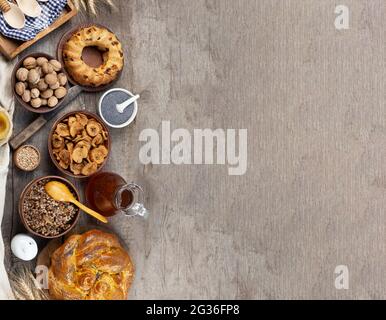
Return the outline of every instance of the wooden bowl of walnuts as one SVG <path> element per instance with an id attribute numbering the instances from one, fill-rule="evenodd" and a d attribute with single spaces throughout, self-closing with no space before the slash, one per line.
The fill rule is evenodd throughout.
<path id="1" fill-rule="evenodd" d="M 51 159 L 57 168 L 63 173 L 74 178 L 86 178 L 100 171 L 106 163 L 110 152 L 111 144 L 110 135 L 108 129 L 101 119 L 95 114 L 81 110 L 67 113 L 58 119 L 54 124 L 48 137 L 48 148 Z"/>
<path id="2" fill-rule="evenodd" d="M 52 111 L 60 106 L 68 92 L 69 86 L 67 77 L 63 71 L 61 63 L 51 56 L 44 53 L 33 53 L 22 58 L 16 65 L 13 71 L 12 78 L 12 85 L 15 96 L 19 103 L 28 110 L 35 113 L 47 113 Z"/>

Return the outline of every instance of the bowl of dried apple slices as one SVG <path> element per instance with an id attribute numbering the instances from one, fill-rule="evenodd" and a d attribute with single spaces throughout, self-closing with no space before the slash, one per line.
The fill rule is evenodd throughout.
<path id="1" fill-rule="evenodd" d="M 75 178 L 86 178 L 100 171 L 106 163 L 111 149 L 111 139 L 108 129 L 101 119 L 95 114 L 85 111 L 76 111 L 65 114 L 54 123 L 48 138 L 48 148 L 50 156 L 54 164 L 62 173 Z"/>

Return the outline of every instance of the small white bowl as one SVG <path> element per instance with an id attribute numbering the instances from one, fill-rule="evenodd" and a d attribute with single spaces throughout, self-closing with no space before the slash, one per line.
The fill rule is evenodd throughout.
<path id="1" fill-rule="evenodd" d="M 98 107 L 98 111 L 99 115 L 106 124 L 107 125 L 113 128 L 121 128 L 125 127 L 129 125 L 133 122 L 137 115 L 138 111 L 138 104 L 136 100 L 134 103 L 134 109 L 132 114 L 130 118 L 125 122 L 121 124 L 117 125 L 109 123 L 105 118 L 102 113 L 102 103 L 105 97 L 109 94 L 113 92 L 123 92 L 132 97 L 135 95 L 129 91 L 125 89 L 119 88 L 114 88 L 105 92 L 102 96 L 99 101 Z"/>

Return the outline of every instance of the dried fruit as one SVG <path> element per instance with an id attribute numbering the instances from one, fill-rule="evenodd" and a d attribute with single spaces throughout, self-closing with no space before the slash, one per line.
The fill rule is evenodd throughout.
<path id="1" fill-rule="evenodd" d="M 80 175 L 84 166 L 83 164 L 79 164 L 75 163 L 72 162 L 70 165 L 70 170 L 71 170 L 73 174 L 78 175 Z"/>
<path id="2" fill-rule="evenodd" d="M 72 154 L 74 149 L 74 145 L 71 141 L 70 143 L 67 143 L 66 148 L 67 146 L 67 150 L 71 153 L 69 154 Z"/>
<path id="3" fill-rule="evenodd" d="M 72 153 L 71 157 L 74 162 L 77 163 L 82 163 L 83 159 L 87 157 L 87 149 L 83 148 L 75 148 Z M 85 156 L 85 151 L 83 150 L 86 150 L 86 154 Z"/>
<path id="4" fill-rule="evenodd" d="M 101 134 L 99 134 L 93 138 L 91 145 L 94 147 L 96 147 L 104 142 L 104 140 Z"/>
<path id="5" fill-rule="evenodd" d="M 102 151 L 98 149 L 100 148 L 96 148 L 90 151 L 90 160 L 97 163 L 98 164 L 100 164 L 104 162 L 104 158 Z"/>
<path id="6" fill-rule="evenodd" d="M 64 141 L 63 137 L 59 136 L 61 135 L 55 134 L 52 137 L 52 144 L 53 148 L 57 149 L 63 147 L 64 145 Z"/>
<path id="7" fill-rule="evenodd" d="M 91 143 L 85 140 L 82 140 L 78 142 L 75 147 L 78 148 L 86 148 L 87 150 L 87 154 L 88 152 L 91 148 Z"/>
<path id="8" fill-rule="evenodd" d="M 102 145 L 103 146 L 99 146 L 98 148 L 105 158 L 106 156 L 107 158 L 108 152 L 108 151 L 106 147 Z"/>
<path id="9" fill-rule="evenodd" d="M 59 166 L 64 169 L 67 170 L 69 166 L 69 164 L 65 163 L 63 160 L 59 159 Z"/>
<path id="10" fill-rule="evenodd" d="M 72 123 L 70 126 L 70 134 L 72 137 L 76 137 L 83 129 L 83 127 L 80 123 L 76 121 L 77 122 Z"/>
<path id="11" fill-rule="evenodd" d="M 86 164 L 83 168 L 81 172 L 83 175 L 88 176 L 96 172 L 98 167 L 98 164 L 94 162 L 93 162 Z"/>
<path id="12" fill-rule="evenodd" d="M 70 126 L 74 124 L 77 120 L 75 117 L 71 116 L 68 118 L 68 125 Z"/>
<path id="13" fill-rule="evenodd" d="M 88 123 L 89 120 L 88 119 L 86 115 L 85 114 L 77 113 L 75 116 L 77 121 L 80 122 L 83 127 L 85 127 Z"/>
<path id="14" fill-rule="evenodd" d="M 89 121 L 86 127 L 87 132 L 91 137 L 95 137 L 101 131 L 98 123 L 94 121 Z"/>
<path id="15" fill-rule="evenodd" d="M 80 112 L 68 117 L 59 123 L 55 129 L 55 133 L 52 138 L 53 154 L 57 161 L 57 165 L 62 168 L 66 168 L 75 175 L 84 175 L 88 176 L 97 171 L 100 166 L 104 163 L 108 154 L 107 144 L 108 142 L 108 133 L 101 124 L 93 117 L 89 118 L 86 114 Z M 68 165 L 68 155 L 70 155 L 70 161 Z"/>
<path id="16" fill-rule="evenodd" d="M 70 136 L 69 128 L 66 124 L 62 123 L 59 123 L 56 128 L 55 132 L 60 136 L 62 137 L 66 137 Z"/>

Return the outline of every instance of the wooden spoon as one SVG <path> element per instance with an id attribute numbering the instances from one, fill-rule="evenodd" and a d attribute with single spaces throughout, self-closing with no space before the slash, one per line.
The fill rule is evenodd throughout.
<path id="1" fill-rule="evenodd" d="M 45 185 L 45 189 L 49 196 L 55 200 L 61 202 L 68 202 L 72 203 L 81 209 L 88 214 L 92 216 L 100 221 L 104 223 L 108 223 L 108 221 L 105 217 L 91 209 L 87 207 L 75 199 L 74 195 L 70 191 L 66 185 L 60 182 L 56 181 L 50 181 Z"/>

